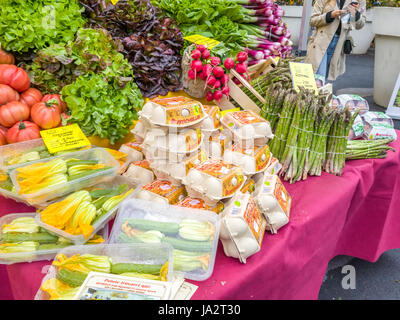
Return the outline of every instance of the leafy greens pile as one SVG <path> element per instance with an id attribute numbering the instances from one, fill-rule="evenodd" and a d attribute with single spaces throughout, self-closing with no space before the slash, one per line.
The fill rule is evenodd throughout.
<path id="1" fill-rule="evenodd" d="M 176 91 L 181 89 L 181 51 L 184 42 L 182 34 L 173 20 L 162 14 L 161 10 L 153 6 L 149 0 L 119 0 L 115 6 L 109 2 L 94 0 L 79 0 L 84 7 L 89 27 L 101 27 L 107 29 L 112 35 L 114 39 L 120 40 L 124 48 L 122 52 L 131 64 L 136 83 L 145 97 L 154 97 L 158 95 L 165 95 L 170 91 Z"/>
<path id="2" fill-rule="evenodd" d="M 84 25 L 85 21 L 81 14 L 83 10 L 79 5 L 77 0 L 2 0 L 0 3 L 0 41 L 2 48 L 8 51 L 19 52 L 27 52 L 32 49 L 41 49 L 53 43 L 65 43 L 73 39 L 77 30 Z"/>

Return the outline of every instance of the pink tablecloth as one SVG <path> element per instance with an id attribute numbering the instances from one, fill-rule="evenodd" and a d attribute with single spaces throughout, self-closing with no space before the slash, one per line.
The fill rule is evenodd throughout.
<path id="1" fill-rule="evenodd" d="M 293 199 L 290 223 L 278 231 L 277 235 L 266 234 L 263 242 L 261 251 L 248 259 L 247 264 L 241 264 L 238 260 L 224 256 L 221 243 L 219 245 L 213 274 L 208 280 L 201 282 L 192 282 L 200 286 L 192 299 L 317 299 L 328 262 L 337 255 L 344 254 L 375 262 L 384 251 L 400 247 L 400 141 L 393 143 L 397 153 L 389 152 L 387 159 L 349 161 L 346 165 L 343 176 L 338 177 L 324 173 L 321 177 L 311 177 L 304 181 L 291 185 L 285 184 Z M 42 270 L 45 265 L 49 265 L 48 261 L 30 263 L 23 263 L 7 266 L 8 273 L 14 299 L 32 299 L 40 286 L 43 275 Z M 28 212 L 29 208 L 5 199 L 0 199 L 0 215 L 16 212 Z M 6 279 L 0 279 L 0 283 L 5 283 Z"/>

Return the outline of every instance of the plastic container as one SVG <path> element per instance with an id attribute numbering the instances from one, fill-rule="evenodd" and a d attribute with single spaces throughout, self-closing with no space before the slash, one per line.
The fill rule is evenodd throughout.
<path id="1" fill-rule="evenodd" d="M 54 227 L 45 223 L 41 219 L 40 213 L 39 211 L 35 217 L 35 220 L 38 225 L 51 232 L 67 239 L 68 239 L 78 245 L 85 243 L 89 239 L 94 236 L 97 231 L 101 229 L 112 219 L 113 219 L 121 206 L 123 202 L 135 197 L 135 196 L 140 189 L 140 185 L 129 179 L 125 177 L 120 176 L 116 176 L 111 180 L 106 182 L 100 183 L 95 185 L 95 188 L 115 188 L 123 184 L 127 184 L 128 188 L 134 188 L 136 189 L 123 200 L 123 201 L 103 215 L 103 216 L 92 225 L 94 229 L 87 239 L 82 235 L 73 235 L 64 231 Z"/>
<path id="2" fill-rule="evenodd" d="M 91 174 L 81 178 L 70 181 L 63 185 L 58 185 L 45 188 L 37 192 L 29 194 L 22 194 L 22 197 L 31 205 L 39 205 L 71 193 L 78 190 L 95 185 L 96 184 L 104 182 L 115 176 L 120 167 L 119 162 L 108 152 L 102 148 L 95 148 L 78 152 L 54 157 L 55 158 L 61 158 L 65 160 L 73 158 L 83 160 L 99 160 L 99 162 L 111 167 L 109 169 Z M 19 194 L 20 188 L 17 181 L 17 169 L 13 169 L 10 174 L 10 177 L 15 187 L 18 194 Z M 38 160 L 29 164 L 40 162 L 49 162 L 47 161 Z"/>
<path id="3" fill-rule="evenodd" d="M 121 174 L 122 176 L 132 180 L 136 182 L 138 184 L 143 184 L 145 185 L 155 180 L 155 176 L 153 171 L 150 167 L 150 164 L 148 160 L 140 160 L 142 161 L 138 161 L 130 163 L 127 168 L 126 171 Z"/>
<path id="4" fill-rule="evenodd" d="M 182 200 L 175 204 L 176 206 L 189 208 L 205 210 L 212 211 L 218 214 L 223 211 L 225 205 L 221 202 L 217 202 L 217 204 L 210 206 L 206 205 L 204 200 L 196 198 L 188 197 L 186 197 L 182 199 Z"/>
<path id="5" fill-rule="evenodd" d="M 8 157 L 18 156 L 34 148 L 45 146 L 44 141 L 41 138 L 37 139 L 31 140 L 0 146 L 0 170 L 6 172 L 10 171 L 15 168 L 27 165 L 35 161 L 40 160 L 47 160 L 51 159 L 56 156 L 52 156 L 44 157 L 39 159 L 31 160 L 28 157 L 24 162 L 13 164 L 8 164 L 7 161 Z M 90 148 L 94 148 L 96 146 L 90 146 L 87 148 L 82 148 L 82 150 L 74 150 L 68 153 L 77 153 L 81 152 Z"/>
<path id="6" fill-rule="evenodd" d="M 159 160 L 151 161 L 150 164 L 151 167 L 158 179 L 170 181 L 172 184 L 177 186 L 182 185 L 182 181 L 186 176 L 191 168 L 202 163 L 208 159 L 207 154 L 204 150 L 200 150 L 185 159 L 177 162 L 169 160 Z"/>
<path id="7" fill-rule="evenodd" d="M 174 204 L 182 199 L 187 196 L 186 188 L 182 185 L 178 186 L 173 185 L 170 181 L 158 179 L 144 186 L 140 189 L 136 195 L 137 198 L 140 199 L 166 204 Z"/>
<path id="8" fill-rule="evenodd" d="M 253 195 L 267 222 L 267 227 L 265 228 L 273 234 L 276 234 L 278 230 L 289 222 L 291 203 L 292 200 L 286 189 L 277 175 L 271 175 L 265 174 L 260 176 L 258 181 L 256 181 L 256 187 Z"/>
<path id="9" fill-rule="evenodd" d="M 340 105 L 341 109 L 348 107 L 350 111 L 354 111 L 358 109 L 360 115 L 365 113 L 365 112 L 369 111 L 369 105 L 367 100 L 358 95 L 344 94 L 340 95 L 339 94 L 336 98 L 340 101 Z"/>
<path id="10" fill-rule="evenodd" d="M 167 280 L 171 282 L 173 274 L 173 257 L 172 248 L 169 244 L 163 243 L 153 244 L 147 243 L 139 243 L 131 244 L 126 243 L 122 244 L 106 244 L 91 246 L 71 246 L 61 250 L 57 253 L 70 257 L 77 254 L 81 254 L 104 255 L 110 257 L 113 263 L 125 263 L 148 264 L 163 264 L 168 262 L 168 267 Z M 49 279 L 56 277 L 58 269 L 55 265 L 51 265 L 42 281 L 42 284 Z M 34 300 L 48 300 L 50 296 L 39 288 L 35 296 Z"/>
<path id="11" fill-rule="evenodd" d="M 141 117 L 147 119 L 152 125 L 169 126 L 179 128 L 191 126 L 205 119 L 206 115 L 203 108 L 203 105 L 199 102 L 183 96 L 177 96 L 179 97 L 161 98 L 156 98 L 148 101 L 139 113 Z"/>
<path id="12" fill-rule="evenodd" d="M 203 281 L 210 277 L 213 271 L 219 235 L 220 223 L 220 219 L 218 215 L 211 211 L 187 208 L 135 199 L 133 199 L 125 202 L 116 218 L 110 238 L 110 243 L 116 243 L 119 241 L 125 241 L 126 237 L 120 236 L 123 232 L 122 227 L 127 221 L 127 219 L 142 219 L 154 222 L 163 222 L 179 224 L 185 219 L 189 219 L 204 222 L 208 221 L 213 227 L 214 232 L 212 241 L 210 239 L 211 250 L 206 249 L 190 248 L 191 252 L 200 251 L 201 256 L 208 255 L 209 261 L 207 270 L 200 267 L 191 270 L 183 271 L 179 269 L 181 267 L 174 264 L 174 273 L 187 279 L 198 281 Z M 168 238 L 182 238 L 174 231 L 168 231 L 160 229 L 165 236 L 162 241 L 167 241 Z M 175 250 L 174 261 L 176 263 L 176 249 L 181 250 L 188 251 L 189 247 L 185 247 L 185 250 L 179 246 L 173 245 Z M 154 230 L 155 226 L 149 226 L 146 230 Z M 133 224 L 137 230 L 137 225 Z"/>
<path id="13" fill-rule="evenodd" d="M 273 136 L 269 122 L 260 116 L 253 112 L 248 110 L 242 110 L 238 111 L 229 112 L 225 114 L 221 121 L 224 127 L 232 132 L 234 143 L 238 143 L 247 148 L 254 146 L 264 146 Z"/>
<path id="14" fill-rule="evenodd" d="M 242 167 L 244 174 L 248 175 L 252 175 L 261 172 L 265 170 L 270 162 L 271 158 L 271 153 L 267 144 L 262 147 L 256 147 L 249 149 L 244 149 L 239 145 L 235 144 L 225 151 L 223 158 L 226 162 Z"/>
<path id="15" fill-rule="evenodd" d="M 210 159 L 193 168 L 189 172 L 187 176 L 183 179 L 183 183 L 186 185 L 189 196 L 204 199 L 201 195 L 206 196 L 206 205 L 212 205 L 216 202 L 233 196 L 235 192 L 241 189 L 245 182 L 245 178 L 241 167 L 230 164 L 218 159 Z M 212 201 L 207 201 L 208 199 Z"/>
<path id="16" fill-rule="evenodd" d="M 224 251 L 227 256 L 237 258 L 243 263 L 246 263 L 246 259 L 260 250 L 265 231 L 266 225 L 265 219 L 252 196 L 248 194 L 241 193 L 237 193 L 232 199 L 222 213 L 221 223 L 220 238 L 223 245 Z"/>
<path id="17" fill-rule="evenodd" d="M 45 260 L 52 260 L 60 249 L 52 249 L 48 250 L 39 250 L 31 252 L 5 253 L 0 253 L 0 264 L 11 264 L 23 262 L 29 262 Z M 8 224 L 15 219 L 23 217 L 35 217 L 36 213 L 23 213 L 9 214 L 4 216 L 0 218 L 0 239 L 2 234 L 2 228 L 4 224 Z M 101 235 L 106 243 L 108 240 L 108 224 L 106 224 L 103 229 L 98 232 L 97 234 Z M 92 246 L 96 244 L 89 244 Z"/>

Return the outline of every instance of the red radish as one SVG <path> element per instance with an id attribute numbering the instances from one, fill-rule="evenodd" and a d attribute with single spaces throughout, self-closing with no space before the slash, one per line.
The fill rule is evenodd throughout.
<path id="1" fill-rule="evenodd" d="M 200 51 L 201 52 L 202 52 L 207 48 L 203 45 L 197 45 L 196 49 Z"/>
<path id="2" fill-rule="evenodd" d="M 220 90 L 216 90 L 214 93 L 214 99 L 220 102 L 221 98 L 222 100 L 223 94 L 221 90 Z"/>
<path id="3" fill-rule="evenodd" d="M 224 71 L 222 67 L 218 66 L 216 66 L 213 70 L 213 74 L 216 78 L 220 78 L 224 75 Z"/>
<path id="4" fill-rule="evenodd" d="M 200 51 L 196 49 L 192 51 L 191 56 L 193 59 L 198 60 L 200 59 L 202 55 Z"/>
<path id="5" fill-rule="evenodd" d="M 212 101 L 214 98 L 214 96 L 212 92 L 210 90 L 208 93 L 207 91 L 206 98 L 207 101 Z"/>
<path id="6" fill-rule="evenodd" d="M 226 95 L 226 96 L 229 100 L 229 94 L 230 90 L 229 87 L 226 86 L 222 88 L 221 92 L 225 95 Z"/>
<path id="7" fill-rule="evenodd" d="M 193 69 L 195 71 L 200 72 L 202 70 L 203 66 L 202 62 L 199 60 L 193 60 L 191 64 L 191 69 Z"/>
<path id="8" fill-rule="evenodd" d="M 202 53 L 203 60 L 204 59 L 209 59 L 211 55 L 209 51 L 210 50 L 205 49 Z"/>
<path id="9" fill-rule="evenodd" d="M 237 56 L 237 60 L 240 64 L 241 63 L 245 62 L 248 58 L 248 56 L 247 52 L 243 51 L 242 51 L 238 53 Z"/>
<path id="10" fill-rule="evenodd" d="M 216 80 L 213 86 L 213 88 L 217 89 L 221 87 L 221 83 L 218 79 L 217 82 Z"/>
<path id="11" fill-rule="evenodd" d="M 220 58 L 216 57 L 211 57 L 211 64 L 214 66 L 218 66 L 221 62 Z"/>
<path id="12" fill-rule="evenodd" d="M 188 77 L 193 80 L 197 79 L 196 78 L 196 74 L 194 70 L 193 69 L 189 69 L 188 73 Z"/>
<path id="13" fill-rule="evenodd" d="M 213 86 L 216 81 L 216 78 L 214 76 L 210 76 L 207 81 L 207 85 L 212 86 Z"/>
<path id="14" fill-rule="evenodd" d="M 247 72 L 247 68 L 245 64 L 241 63 L 237 63 L 239 64 L 236 64 L 235 69 L 239 74 L 243 74 Z"/>
<path id="15" fill-rule="evenodd" d="M 212 68 L 213 69 L 211 65 L 209 64 L 205 64 L 203 67 L 202 71 L 206 76 L 210 76 L 212 72 Z"/>
<path id="16" fill-rule="evenodd" d="M 229 70 L 233 68 L 234 68 L 235 64 L 235 63 L 234 59 L 230 58 L 227 58 L 224 62 L 224 64 L 225 68 Z"/>
<path id="17" fill-rule="evenodd" d="M 232 79 L 235 84 L 239 85 L 242 83 L 236 78 L 234 78 Z"/>
<path id="18" fill-rule="evenodd" d="M 207 76 L 208 75 L 204 74 L 204 72 L 200 72 L 199 71 L 198 76 L 201 80 L 206 80 Z"/>
<path id="19" fill-rule="evenodd" d="M 229 81 L 230 80 L 229 75 L 225 74 L 221 77 L 221 78 L 220 80 L 222 85 L 226 85 Z"/>

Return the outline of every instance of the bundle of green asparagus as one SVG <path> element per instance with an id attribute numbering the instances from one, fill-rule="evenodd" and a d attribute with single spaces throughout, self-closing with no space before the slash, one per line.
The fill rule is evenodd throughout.
<path id="1" fill-rule="evenodd" d="M 348 141 L 346 151 L 346 160 L 364 159 L 375 158 L 386 158 L 388 149 L 394 151 L 395 153 L 395 149 L 387 145 L 394 140 L 390 139 L 382 139 L 380 140 L 352 140 Z"/>

